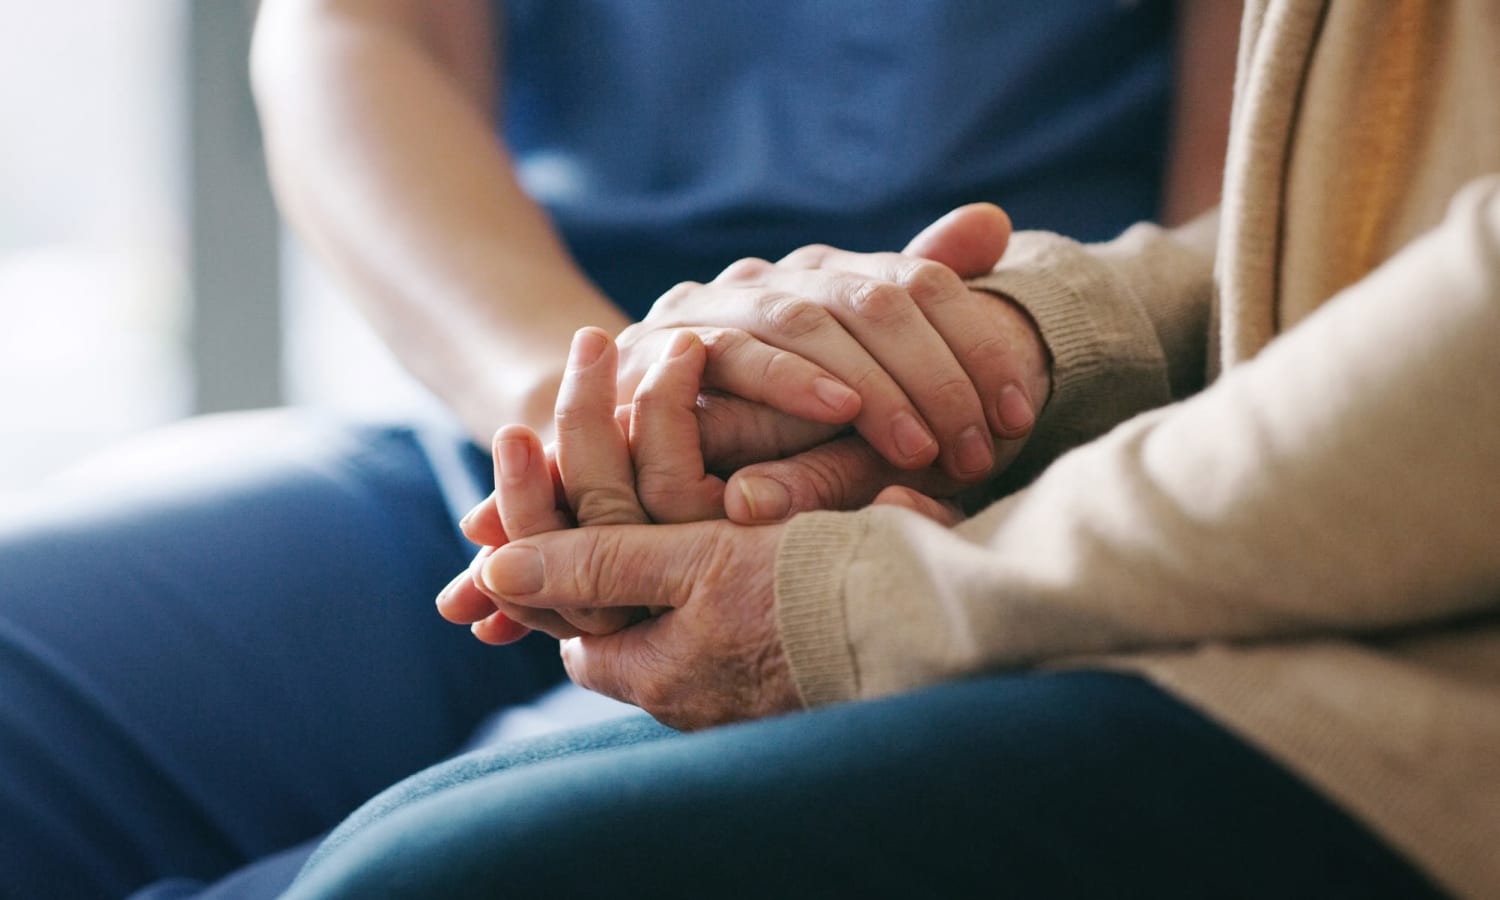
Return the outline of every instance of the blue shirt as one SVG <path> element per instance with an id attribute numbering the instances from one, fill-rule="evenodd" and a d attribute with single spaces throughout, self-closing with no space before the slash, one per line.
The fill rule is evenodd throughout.
<path id="1" fill-rule="evenodd" d="M 899 249 L 918 229 L 958 204 L 985 199 L 1005 207 L 1018 228 L 1046 228 L 1087 240 L 1104 238 L 1158 211 L 1171 79 L 1172 19 L 1167 0 L 511 0 L 503 4 L 503 135 L 515 155 L 524 187 L 550 212 L 578 261 L 608 295 L 638 318 L 666 288 L 683 279 L 706 280 L 741 256 L 777 257 L 804 243 L 823 242 L 858 250 Z"/>

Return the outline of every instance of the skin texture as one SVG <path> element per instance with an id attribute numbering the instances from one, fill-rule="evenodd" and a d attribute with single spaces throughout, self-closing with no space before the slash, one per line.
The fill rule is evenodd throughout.
<path id="1" fill-rule="evenodd" d="M 682 287 L 653 319 L 579 367 L 578 381 L 617 364 L 619 383 L 552 405 L 565 381 L 564 338 L 590 322 L 616 334 L 629 324 L 571 261 L 546 216 L 519 188 L 508 151 L 493 133 L 499 24 L 484 0 L 262 0 L 251 67 L 277 194 L 286 215 L 336 273 L 403 364 L 433 390 L 481 441 L 502 421 L 524 424 L 499 433 L 496 482 L 516 504 L 484 504 L 468 521 L 469 532 L 491 548 L 517 541 L 543 541 L 620 531 L 618 552 L 647 574 L 698 564 L 705 579 L 753 576 L 712 555 L 731 545 L 747 556 L 775 529 L 743 530 L 722 521 L 636 532 L 622 521 L 682 523 L 723 512 L 736 522 L 780 521 L 799 510 L 895 501 L 937 516 L 948 512 L 921 494 L 947 496 L 1009 463 L 1046 399 L 1045 352 L 1023 312 L 994 298 L 957 289 L 955 277 L 983 273 L 1004 250 L 993 213 L 956 211 L 958 224 L 989 221 L 991 230 L 939 223 L 908 246 L 906 257 L 863 257 L 809 247 L 776 264 L 745 261 L 708 285 Z M 1216 198 L 1223 153 L 1219 136 L 1228 119 L 1227 53 L 1213 51 L 1234 28 L 1233 4 L 1186 4 L 1180 37 L 1177 133 L 1165 191 L 1168 222 L 1190 218 Z M 506 557 L 489 548 L 445 592 L 439 606 L 492 643 L 513 639 L 526 627 L 495 613 L 497 604 L 585 646 L 585 631 L 630 633 L 689 608 L 683 584 L 638 584 L 634 603 L 604 601 L 620 592 L 575 580 L 587 603 L 548 588 L 524 604 L 498 596 L 471 610 L 482 575 Z M 653 400 L 679 383 L 692 380 L 696 450 L 675 455 L 636 450 L 654 432 Z M 587 435 L 601 424 L 599 397 L 633 402 L 623 416 L 632 483 L 624 488 L 618 439 L 601 445 L 616 463 L 595 462 L 586 449 L 548 452 L 556 421 Z M 644 649 L 684 667 L 696 658 L 663 629 L 657 644 L 638 643 L 635 667 L 573 662 L 581 679 L 610 677 L 617 695 L 667 697 L 666 687 L 639 687 Z M 723 689 L 719 702 L 680 714 L 689 722 L 722 720 L 785 701 Z M 687 359 L 700 367 L 692 379 L 670 366 L 652 380 L 651 365 L 682 332 L 692 332 Z M 670 634 L 706 642 L 712 604 L 700 597 Z M 744 319 L 727 323 L 704 310 L 753 295 L 762 298 Z M 687 404 L 670 405 L 665 445 L 685 445 Z M 751 653 L 737 664 L 741 678 L 774 671 L 774 655 Z M 982 425 L 991 437 L 988 468 L 972 430 Z M 888 339 L 895 324 L 917 331 L 911 342 Z M 601 465 L 600 488 L 584 485 Z"/>
<path id="2" fill-rule="evenodd" d="M 493 643 L 508 643 L 535 627 L 561 639 L 561 653 L 570 677 L 582 686 L 637 705 L 672 727 L 693 729 L 795 709 L 803 705 L 790 676 L 775 624 L 773 574 L 782 525 L 750 527 L 719 520 L 652 526 L 637 524 L 645 515 L 634 501 L 635 475 L 647 455 L 678 472 L 688 493 L 714 480 L 704 473 L 690 416 L 707 351 L 692 333 L 677 335 L 638 389 L 628 448 L 618 420 L 607 410 L 567 409 L 575 423 L 559 430 L 558 458 L 574 460 L 559 466 L 567 504 L 586 511 L 579 521 L 613 523 L 574 528 L 558 505 L 555 480 L 534 432 L 519 426 L 503 429 L 496 442 L 503 477 L 499 515 L 504 535 L 487 526 L 490 538 L 515 537 L 481 556 L 438 600 L 440 612 L 450 620 L 473 622 L 476 636 Z M 613 378 L 614 352 L 607 335 L 587 328 L 576 336 L 563 395 L 581 398 L 596 383 Z M 952 510 L 911 490 L 891 487 L 879 501 L 902 505 L 949 523 L 957 520 Z"/>
<path id="3" fill-rule="evenodd" d="M 557 406 L 557 444 L 549 457 L 535 431 L 520 425 L 500 430 L 495 442 L 497 493 L 464 520 L 466 534 L 489 547 L 438 598 L 438 610 L 449 620 L 470 625 L 481 640 L 504 644 L 538 628 L 562 640 L 563 659 L 573 680 L 584 686 L 640 706 L 675 728 L 698 728 L 800 707 L 775 625 L 773 572 L 781 525 L 751 527 L 721 520 L 726 484 L 705 468 L 697 409 L 709 351 L 694 329 L 674 328 L 660 357 L 641 378 L 630 407 L 615 410 L 609 388 L 617 382 L 618 353 L 605 332 L 583 328 L 574 339 Z M 871 271 L 871 281 L 915 257 L 849 254 L 816 247 L 805 255 L 839 265 L 842 276 Z M 908 488 L 877 484 L 861 486 L 878 502 L 896 503 L 947 523 L 957 520 L 953 509 Z M 983 214 L 954 216 L 925 239 L 958 247 L 982 232 Z M 1031 328 L 1032 357 L 1018 375 L 1045 397 L 1049 384 L 1039 340 Z M 870 449 L 862 460 L 882 475 L 900 472 Z M 678 524 L 655 524 L 647 505 L 670 506 Z M 814 456 L 864 439 L 853 435 L 809 450 Z M 992 296 L 973 295 L 993 309 L 1009 307 Z M 761 275 L 764 292 L 775 292 L 775 280 Z"/>
<path id="4" fill-rule="evenodd" d="M 1028 316 L 1008 301 L 963 287 L 958 275 L 988 271 L 1005 248 L 1011 226 L 1003 211 L 989 204 L 971 204 L 948 214 L 914 238 L 903 254 L 854 254 L 823 247 L 803 248 L 776 265 L 758 261 L 737 262 L 716 282 L 682 289 L 683 305 L 697 309 L 706 321 L 795 301 L 823 322 L 827 343 L 803 339 L 798 351 L 828 359 L 853 345 L 863 362 L 874 360 L 885 385 L 895 382 L 882 368 L 889 357 L 913 372 L 922 368 L 901 341 L 883 341 L 890 354 L 869 353 L 823 309 L 838 306 L 854 294 L 887 289 L 919 317 L 900 323 L 901 329 L 933 339 L 923 349 L 953 363 L 958 376 L 915 395 L 931 403 L 957 397 L 978 422 L 959 423 L 959 430 L 980 428 L 985 443 L 982 467 L 955 478 L 943 460 L 920 469 L 894 462 L 858 433 L 842 435 L 844 428 L 794 417 L 721 391 L 699 391 L 694 412 L 707 470 L 730 478 L 722 509 L 734 522 L 777 522 L 805 509 L 846 509 L 868 505 L 882 489 L 895 483 L 915 487 L 933 496 L 949 497 L 1009 464 L 1019 452 L 1051 390 L 1047 354 Z M 682 491 L 676 473 L 647 466 L 638 474 L 641 504 L 653 522 L 682 522 L 704 517 L 700 498 Z M 738 328 L 683 324 L 664 313 L 664 323 L 647 322 L 622 334 L 621 341 L 634 340 L 638 359 L 648 347 L 659 349 L 682 333 L 694 333 L 705 345 L 705 371 L 711 371 L 725 334 L 739 334 L 735 340 L 771 347 Z M 479 522 L 496 520 L 493 497 L 474 513 Z M 781 392 L 779 403 L 786 409 L 795 404 L 792 394 Z M 876 435 L 889 435 L 878 418 L 872 421 Z M 723 368 L 736 364 L 728 354 L 717 356 Z M 774 349 L 781 360 L 794 355 L 790 350 Z M 962 440 L 947 460 L 961 458 Z M 899 404 L 909 404 L 906 394 L 898 389 Z M 639 384 L 642 377 L 620 376 Z"/>

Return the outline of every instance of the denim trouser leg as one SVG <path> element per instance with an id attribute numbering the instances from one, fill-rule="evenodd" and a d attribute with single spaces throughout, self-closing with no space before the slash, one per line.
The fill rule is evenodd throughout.
<path id="1" fill-rule="evenodd" d="M 554 643 L 540 640 L 497 651 L 437 617 L 431 599 L 473 551 L 459 536 L 412 431 L 325 425 L 293 412 L 226 417 L 174 428 L 104 463 L 0 507 L 0 897 L 114 897 L 161 878 L 211 879 L 322 833 L 379 789 L 454 752 L 485 713 L 543 690 L 562 677 Z"/>
<path id="2" fill-rule="evenodd" d="M 480 751 L 435 768 L 392 790 L 341 827 L 288 893 L 288 898 L 439 897 L 662 897 L 1411 898 L 1435 896 L 1421 876 L 1323 798 L 1242 742 L 1146 682 L 1124 674 L 1080 673 L 988 676 L 900 696 L 682 736 L 639 722 L 620 723 L 541 746 Z"/>

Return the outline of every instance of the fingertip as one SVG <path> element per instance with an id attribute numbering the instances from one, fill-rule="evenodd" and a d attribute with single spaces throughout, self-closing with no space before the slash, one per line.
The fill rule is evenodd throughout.
<path id="1" fill-rule="evenodd" d="M 470 626 L 471 633 L 482 642 L 495 646 L 506 645 L 520 640 L 528 635 L 531 629 L 512 620 L 500 612 L 496 612 Z"/>
<path id="2" fill-rule="evenodd" d="M 940 448 L 933 434 L 911 412 L 903 411 L 897 414 L 889 425 L 890 446 L 895 452 L 886 458 L 895 466 L 905 469 L 920 469 L 931 465 L 938 457 Z"/>
<path id="3" fill-rule="evenodd" d="M 782 521 L 791 514 L 793 506 L 792 494 L 779 482 L 763 476 L 736 474 L 732 479 L 734 489 L 726 491 L 724 497 L 725 510 L 730 519 L 742 524 L 767 524 Z"/>
<path id="4" fill-rule="evenodd" d="M 996 430 L 1006 438 L 1016 439 L 1028 436 L 1035 424 L 1036 415 L 1033 404 L 1019 385 L 1012 383 L 1002 387 L 996 400 L 994 414 Z"/>
<path id="5" fill-rule="evenodd" d="M 861 399 L 858 393 L 840 381 L 828 375 L 820 375 L 812 382 L 812 393 L 821 402 L 830 415 L 824 420 L 831 424 L 840 424 L 849 422 L 858 416 L 862 405 Z"/>
<path id="6" fill-rule="evenodd" d="M 703 343 L 696 334 L 689 330 L 679 329 L 673 335 L 665 349 L 662 357 L 663 361 L 676 359 L 695 349 L 702 349 Z"/>
<path id="7" fill-rule="evenodd" d="M 607 332 L 595 326 L 587 326 L 575 332 L 571 344 L 568 365 L 568 369 L 580 369 L 590 366 L 599 360 L 613 345 L 613 341 Z"/>

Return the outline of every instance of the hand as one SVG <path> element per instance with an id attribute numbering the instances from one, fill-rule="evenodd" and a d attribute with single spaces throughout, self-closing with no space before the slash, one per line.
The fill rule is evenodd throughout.
<path id="1" fill-rule="evenodd" d="M 560 647 L 568 675 L 581 686 L 639 706 L 670 727 L 687 730 L 790 711 L 803 705 L 789 668 L 775 617 L 774 582 L 775 555 L 785 525 L 747 527 L 720 520 L 667 526 L 608 526 L 556 531 L 513 542 L 487 558 L 478 571 L 484 592 L 507 609 L 566 610 L 599 606 L 630 609 L 646 603 L 663 611 L 612 634 L 567 636 Z M 958 520 L 951 507 L 897 486 L 882 492 L 878 502 L 903 506 L 948 525 Z"/>
<path id="2" fill-rule="evenodd" d="M 567 636 L 560 649 L 569 675 L 579 685 L 636 705 L 672 727 L 690 729 L 794 709 L 802 706 L 781 647 L 775 619 L 772 577 L 775 551 L 783 526 L 749 527 L 715 521 L 680 525 L 591 527 L 549 533 L 510 543 L 487 558 L 478 572 L 487 595 L 510 608 L 523 606 L 541 610 L 566 610 L 589 607 L 634 608 L 646 603 L 666 611 L 609 635 Z"/>
<path id="3" fill-rule="evenodd" d="M 748 258 L 733 265 L 707 286 L 685 282 L 662 296 L 645 320 L 624 330 L 619 337 L 625 352 L 660 341 L 678 329 L 696 330 L 710 347 L 708 387 L 719 386 L 735 371 L 742 383 L 768 380 L 716 347 L 755 347 L 764 359 L 807 359 L 860 391 L 855 427 L 886 461 L 903 469 L 922 469 L 940 458 L 943 469 L 959 481 L 972 482 L 987 477 L 996 462 L 991 433 L 1007 436 L 1029 428 L 1033 408 L 1020 364 L 1005 355 L 996 335 L 998 298 L 969 291 L 958 276 L 986 272 L 1004 252 L 1010 223 L 998 207 L 977 203 L 955 211 L 914 239 L 907 254 L 858 254 L 819 246 L 803 248 L 776 264 Z M 761 399 L 730 389 L 747 400 Z"/>
<path id="4" fill-rule="evenodd" d="M 656 487 L 640 491 L 649 500 L 652 490 L 671 492 L 674 508 L 691 520 L 722 517 L 723 481 L 704 472 L 694 411 L 707 352 L 690 332 L 675 336 L 663 358 L 649 370 L 624 418 L 618 418 L 613 399 L 618 351 L 607 335 L 598 329 L 582 329 L 575 336 L 555 409 L 558 439 L 552 453 L 545 452 L 535 432 L 523 426 L 508 426 L 497 433 L 494 444 L 496 493 L 467 516 L 461 526 L 473 541 L 485 545 L 469 568 L 438 595 L 438 609 L 448 620 L 471 625 L 476 636 L 489 643 L 509 643 L 535 627 L 559 637 L 614 631 L 646 614 L 646 610 L 572 608 L 558 612 L 498 607 L 480 593 L 473 580 L 479 566 L 497 548 L 514 539 L 578 525 L 623 524 L 650 522 L 637 497 L 637 482 Z"/>

